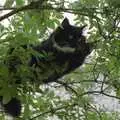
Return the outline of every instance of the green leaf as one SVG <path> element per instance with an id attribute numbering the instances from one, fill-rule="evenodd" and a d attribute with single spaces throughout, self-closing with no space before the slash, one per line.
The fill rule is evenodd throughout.
<path id="1" fill-rule="evenodd" d="M 18 6 L 23 5 L 24 1 L 25 0 L 16 0 L 16 5 Z"/>
<path id="2" fill-rule="evenodd" d="M 11 99 L 11 94 L 8 93 L 10 92 L 6 92 L 3 97 L 3 104 L 7 104 Z"/>
<path id="3" fill-rule="evenodd" d="M 3 5 L 6 7 L 11 7 L 15 0 L 6 0 L 5 4 Z"/>

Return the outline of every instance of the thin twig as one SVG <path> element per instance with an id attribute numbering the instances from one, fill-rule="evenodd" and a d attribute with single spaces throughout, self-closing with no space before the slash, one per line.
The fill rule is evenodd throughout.
<path id="1" fill-rule="evenodd" d="M 41 113 L 40 114 L 33 117 L 28 120 L 34 120 L 34 119 L 44 115 L 46 114 L 53 113 L 54 110 L 54 113 L 59 110 L 60 110 L 64 109 L 68 107 L 72 107 L 78 105 L 75 103 L 71 104 L 72 105 L 68 104 L 70 105 L 65 105 L 57 108 L 51 109 L 45 112 Z"/>
<path id="2" fill-rule="evenodd" d="M 70 89 L 73 93 L 75 93 L 76 96 L 78 96 L 77 90 L 76 92 L 71 86 L 70 87 L 67 83 L 60 81 L 56 81 L 56 83 L 58 83 L 62 85 L 66 88 Z"/>

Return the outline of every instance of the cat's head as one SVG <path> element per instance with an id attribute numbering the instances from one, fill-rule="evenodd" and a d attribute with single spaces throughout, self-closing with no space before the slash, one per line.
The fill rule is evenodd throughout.
<path id="1" fill-rule="evenodd" d="M 86 42 L 86 39 L 84 35 L 83 34 L 84 28 L 87 26 L 85 25 L 81 27 L 75 26 L 74 26 L 70 24 L 68 19 L 66 18 L 62 21 L 61 26 L 59 26 L 56 30 L 54 34 L 54 38 L 57 45 L 56 46 L 57 49 L 61 51 L 65 51 L 64 52 L 66 51 L 70 53 L 70 52 L 74 52 L 76 51 L 82 54 L 87 55 L 91 52 L 93 48 L 93 44 L 89 43 Z"/>
<path id="2" fill-rule="evenodd" d="M 83 35 L 83 31 L 86 26 L 87 25 L 80 27 L 74 26 L 70 24 L 68 19 L 66 17 L 62 22 L 60 26 L 56 29 L 55 41 L 61 46 L 68 46 L 74 48 L 76 48 L 78 45 L 80 41 L 81 43 L 81 38 L 83 38 L 84 36 Z M 83 41 L 85 42 L 85 38 L 84 39 Z"/>

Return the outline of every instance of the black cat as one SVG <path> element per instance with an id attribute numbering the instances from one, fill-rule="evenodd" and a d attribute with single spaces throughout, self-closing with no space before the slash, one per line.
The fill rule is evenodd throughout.
<path id="1" fill-rule="evenodd" d="M 40 57 L 39 55 L 31 54 L 31 57 L 29 61 L 28 60 L 28 64 L 33 70 L 34 78 L 32 78 L 32 82 L 34 82 L 38 84 L 42 82 L 43 83 L 55 82 L 57 80 L 64 75 L 69 73 L 77 68 L 81 65 L 82 65 L 87 55 L 89 55 L 93 47 L 93 43 L 87 43 L 85 38 L 82 34 L 85 26 L 79 27 L 74 26 L 70 25 L 70 24 L 67 18 L 66 18 L 62 21 L 61 26 L 60 26 L 53 32 L 47 40 L 35 46 L 33 45 L 30 46 L 34 51 L 40 54 L 42 54 L 44 53 L 49 55 L 46 57 Z M 10 114 L 11 116 L 16 117 L 20 115 L 21 107 L 21 102 L 17 98 L 13 98 L 6 104 L 2 104 L 2 105 L 4 108 L 6 113 Z M 17 66 L 22 64 L 22 61 L 18 58 L 20 57 L 15 57 L 10 63 L 8 67 L 10 72 L 14 71 L 15 72 L 17 68 Z M 12 53 L 14 50 L 14 48 L 12 48 L 9 54 L 13 54 Z M 22 47 L 26 49 L 27 49 L 27 46 L 26 45 Z M 21 79 L 19 77 L 19 79 L 17 81 Z M 2 98 L 1 96 L 1 100 L 2 102 Z M 37 70 L 40 69 L 40 71 Z M 19 85 L 21 83 L 20 81 Z"/>
<path id="2" fill-rule="evenodd" d="M 83 29 L 87 26 L 77 27 L 69 24 L 69 22 L 67 18 L 65 18 L 61 24 L 51 35 L 48 40 L 45 41 L 41 44 L 33 47 L 34 50 L 41 53 L 43 51 L 47 52 L 48 53 L 52 53 L 53 55 L 47 59 L 47 62 L 44 58 L 44 60 L 38 57 L 33 55 L 31 60 L 30 61 L 29 65 L 32 66 L 41 67 L 38 65 L 40 62 L 44 62 L 44 64 L 51 63 L 53 63 L 59 67 L 63 67 L 65 69 L 61 71 L 63 72 L 56 72 L 54 71 L 52 75 L 48 76 L 47 79 L 42 79 L 43 83 L 51 82 L 55 82 L 57 79 L 70 72 L 74 70 L 78 67 L 83 64 L 84 60 L 88 54 L 92 51 L 93 45 L 93 43 L 87 43 L 85 37 L 84 35 L 83 37 Z M 53 57 L 53 59 L 50 58 Z"/>

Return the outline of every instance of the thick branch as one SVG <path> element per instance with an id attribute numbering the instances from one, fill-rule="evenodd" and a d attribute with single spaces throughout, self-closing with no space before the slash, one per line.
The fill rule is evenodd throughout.
<path id="1" fill-rule="evenodd" d="M 1 21 L 17 13 L 21 11 L 28 10 L 29 8 L 29 6 L 25 6 L 23 7 L 17 8 L 6 14 L 0 17 L 0 21 Z"/>

